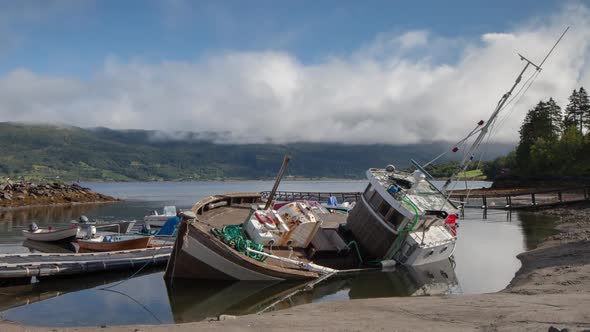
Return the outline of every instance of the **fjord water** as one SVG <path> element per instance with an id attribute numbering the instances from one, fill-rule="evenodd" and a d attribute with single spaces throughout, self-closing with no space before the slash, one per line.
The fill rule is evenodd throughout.
<path id="1" fill-rule="evenodd" d="M 274 310 L 304 303 L 375 297 L 444 294 L 473 294 L 499 291 L 507 285 L 521 265 L 515 255 L 535 246 L 542 239 L 552 233 L 553 218 L 533 213 L 489 210 L 467 209 L 465 218 L 459 222 L 459 236 L 453 262 L 446 262 L 424 270 L 400 268 L 390 272 L 367 273 L 331 279 L 316 285 L 312 290 L 297 293 L 285 301 L 277 301 L 286 295 L 300 291 L 300 285 L 285 283 L 278 284 L 256 283 L 221 283 L 200 281 L 164 283 L 162 270 L 147 269 L 127 280 L 132 272 L 102 274 L 61 280 L 45 280 L 29 285 L 0 288 L 0 314 L 3 318 L 26 324 L 47 326 L 149 324 L 195 321 L 222 314 L 240 314 L 253 313 L 268 308 Z M 269 190 L 272 186 L 272 181 L 243 181 L 237 182 L 139 183 L 93 183 L 83 184 L 99 192 L 125 199 L 114 204 L 97 204 L 0 211 L 0 253 L 31 251 L 21 245 L 23 238 L 21 232 L 30 222 L 36 222 L 40 227 L 66 224 L 82 215 L 105 220 L 124 219 L 141 220 L 149 211 L 173 204 L 180 208 L 189 208 L 194 202 L 209 195 L 228 192 L 247 192 Z M 367 181 L 295 181 L 282 183 L 279 189 L 287 191 L 319 191 L 324 192 L 363 191 Z M 489 186 L 484 182 L 472 182 L 469 187 Z"/>

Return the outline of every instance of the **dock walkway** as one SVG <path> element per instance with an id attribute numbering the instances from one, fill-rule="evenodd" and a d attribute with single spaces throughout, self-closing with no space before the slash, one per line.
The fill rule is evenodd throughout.
<path id="1" fill-rule="evenodd" d="M 147 264 L 151 266 L 166 265 L 172 251 L 172 246 L 164 246 L 162 247 L 111 252 L 81 253 L 32 253 L 10 254 L 0 254 L 0 285 L 10 284 L 17 280 L 29 279 L 32 277 L 41 278 L 81 274 L 93 272 L 132 269 L 137 269 Z"/>
<path id="2" fill-rule="evenodd" d="M 541 189 L 534 188 L 514 189 L 497 189 L 487 188 L 467 190 L 461 190 L 453 191 L 450 197 L 454 202 L 468 208 L 499 209 L 507 210 L 530 209 L 546 208 L 583 202 L 590 200 L 590 186 L 579 186 L 577 187 L 572 187 Z"/>

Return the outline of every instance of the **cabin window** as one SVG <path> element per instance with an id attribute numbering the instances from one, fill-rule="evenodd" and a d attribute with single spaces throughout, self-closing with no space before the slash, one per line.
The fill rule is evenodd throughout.
<path id="1" fill-rule="evenodd" d="M 378 213 L 383 217 L 385 218 L 388 213 L 390 209 L 390 207 L 388 203 L 387 203 L 384 199 L 378 209 Z"/>
<path id="2" fill-rule="evenodd" d="M 371 206 L 372 206 L 374 210 L 378 210 L 383 201 L 382 197 L 378 194 L 380 193 L 375 192 L 371 198 L 369 202 Z"/>
<path id="3" fill-rule="evenodd" d="M 367 201 L 370 201 L 371 198 L 375 192 L 375 189 L 371 186 L 373 185 L 369 184 L 366 189 L 363 195 Z"/>
<path id="4" fill-rule="evenodd" d="M 386 221 L 395 226 L 396 228 L 399 227 L 404 220 L 405 216 L 395 209 L 391 208 L 388 213 L 386 217 Z"/>

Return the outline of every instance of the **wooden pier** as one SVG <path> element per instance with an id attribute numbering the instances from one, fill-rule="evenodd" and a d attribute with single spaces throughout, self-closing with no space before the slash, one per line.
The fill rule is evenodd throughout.
<path id="1" fill-rule="evenodd" d="M 172 246 L 111 252 L 83 253 L 33 253 L 11 254 L 0 254 L 0 286 L 12 284 L 19 280 L 24 281 L 29 280 L 33 277 L 44 278 L 89 273 L 94 272 L 124 270 L 136 270 L 147 264 L 151 266 L 162 266 L 166 264 L 172 252 Z"/>
<path id="2" fill-rule="evenodd" d="M 362 192 L 309 192 L 287 191 L 277 191 L 275 195 L 275 199 L 279 201 L 309 200 L 314 200 L 320 202 L 326 202 L 329 198 L 333 196 L 340 202 L 355 202 L 360 199 Z M 262 191 L 262 197 L 268 197 L 270 191 Z"/>
<path id="3" fill-rule="evenodd" d="M 508 189 L 504 190 L 487 188 L 466 190 L 457 190 L 452 192 L 450 198 L 453 202 L 466 208 L 500 209 L 507 210 L 530 209 L 546 208 L 583 202 L 590 201 L 590 186 L 544 189 Z M 280 201 L 309 200 L 313 200 L 321 202 L 326 202 L 330 196 L 336 197 L 339 202 L 355 202 L 360 199 L 362 192 L 307 192 L 285 191 L 277 191 L 275 198 Z M 263 197 L 268 196 L 269 191 L 262 192 Z"/>
<path id="4" fill-rule="evenodd" d="M 498 209 L 509 210 L 546 208 L 564 205 L 574 204 L 590 200 L 590 186 L 581 186 L 577 187 L 560 188 L 544 189 L 494 189 L 488 188 L 454 191 L 450 197 L 452 201 L 467 208 Z"/>

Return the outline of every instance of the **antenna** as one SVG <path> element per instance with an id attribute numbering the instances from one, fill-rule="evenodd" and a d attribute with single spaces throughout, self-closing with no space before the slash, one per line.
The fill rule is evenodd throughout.
<path id="1" fill-rule="evenodd" d="M 491 125 L 495 120 L 516 87 L 521 82 L 523 74 L 525 73 L 529 66 L 533 66 L 537 72 L 541 71 L 543 65 L 569 29 L 569 25 L 564 31 L 539 65 L 537 65 L 522 55 L 518 54 L 522 61 L 526 61 L 526 64 L 519 74 L 510 90 L 502 96 L 487 122 L 480 121 L 477 129 L 471 132 L 469 136 L 461 141 L 464 141 L 476 132 L 479 132 L 479 134 L 464 156 L 461 162 L 458 166 L 456 170 L 443 186 L 441 191 L 445 192 L 457 173 L 466 169 L 468 164 L 473 160 L 475 152 L 487 134 Z"/>

